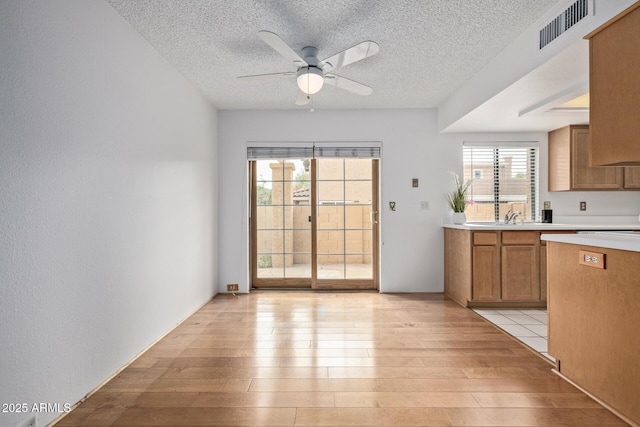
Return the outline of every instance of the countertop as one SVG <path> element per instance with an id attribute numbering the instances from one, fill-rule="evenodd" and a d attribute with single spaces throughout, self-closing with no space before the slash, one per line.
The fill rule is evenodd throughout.
<path id="1" fill-rule="evenodd" d="M 577 245 L 598 247 L 636 252 L 640 252 L 640 233 L 626 233 L 604 232 L 596 232 L 598 233 L 574 234 L 542 234 L 540 239 L 545 241 L 573 244 Z"/>
<path id="2" fill-rule="evenodd" d="M 640 230 L 640 223 L 618 224 L 573 224 L 551 223 L 542 223 L 526 222 L 523 224 L 512 224 L 506 225 L 502 223 L 478 223 L 470 222 L 462 225 L 448 224 L 443 224 L 443 228 L 448 228 L 479 231 L 488 230 L 533 230 L 537 231 L 554 230 L 587 231 L 617 231 Z"/>

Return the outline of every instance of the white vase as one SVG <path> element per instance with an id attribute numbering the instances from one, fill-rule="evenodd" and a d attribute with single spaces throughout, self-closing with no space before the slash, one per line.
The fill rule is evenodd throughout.
<path id="1" fill-rule="evenodd" d="M 460 225 L 465 224 L 466 220 L 466 214 L 463 212 L 454 212 L 452 215 L 452 220 L 453 224 Z"/>

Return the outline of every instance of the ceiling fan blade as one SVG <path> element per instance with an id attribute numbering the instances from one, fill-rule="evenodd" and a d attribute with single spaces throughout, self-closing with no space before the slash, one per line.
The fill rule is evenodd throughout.
<path id="1" fill-rule="evenodd" d="M 298 95 L 296 99 L 295 104 L 300 106 L 305 105 L 307 105 L 310 101 L 310 96 L 300 90 L 299 89 L 298 94 Z"/>
<path id="2" fill-rule="evenodd" d="M 328 72 L 372 56 L 378 53 L 380 49 L 378 44 L 372 41 L 365 41 L 358 44 L 332 56 L 321 61 L 320 63 L 324 71 Z"/>
<path id="3" fill-rule="evenodd" d="M 300 56 L 277 35 L 275 33 L 263 30 L 257 33 L 262 40 L 269 45 L 282 56 L 287 59 L 305 66 L 308 65 Z"/>
<path id="4" fill-rule="evenodd" d="M 333 74 L 325 75 L 325 83 L 351 92 L 356 94 L 365 96 L 369 95 L 373 92 L 372 88 L 361 83 Z"/>
<path id="5" fill-rule="evenodd" d="M 237 79 L 244 80 L 270 80 L 282 78 L 296 77 L 296 72 L 283 72 L 281 73 L 274 73 L 254 75 L 239 76 Z"/>

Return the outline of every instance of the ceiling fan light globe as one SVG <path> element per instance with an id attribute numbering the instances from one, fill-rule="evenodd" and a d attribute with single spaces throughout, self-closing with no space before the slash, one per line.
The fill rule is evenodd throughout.
<path id="1" fill-rule="evenodd" d="M 297 78 L 297 83 L 300 90 L 306 94 L 312 95 L 320 91 L 321 88 L 323 87 L 324 81 L 323 75 L 321 70 L 315 67 L 302 67 L 298 73 Z"/>

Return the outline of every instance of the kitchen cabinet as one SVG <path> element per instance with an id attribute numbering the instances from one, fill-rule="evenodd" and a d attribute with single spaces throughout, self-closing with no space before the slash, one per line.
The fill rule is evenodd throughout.
<path id="1" fill-rule="evenodd" d="M 640 167 L 624 167 L 624 189 L 640 189 Z"/>
<path id="2" fill-rule="evenodd" d="M 502 231 L 501 261 L 501 297 L 503 301 L 541 301 L 540 286 L 540 265 L 538 257 L 539 251 L 539 233 L 532 231 Z"/>
<path id="3" fill-rule="evenodd" d="M 465 306 L 482 307 L 546 307 L 546 281 L 542 292 L 542 278 L 546 278 L 541 262 L 542 258 L 541 253 L 540 231 L 522 230 L 502 230 L 478 231 L 445 228 L 445 294 Z"/>
<path id="4" fill-rule="evenodd" d="M 589 40 L 590 102 L 590 153 L 592 165 L 640 165 L 640 121 L 637 116 L 640 106 L 640 80 L 637 75 L 640 65 L 640 1 L 636 3 L 585 37 Z"/>
<path id="5" fill-rule="evenodd" d="M 462 305 L 467 306 L 467 301 L 471 300 L 472 266 L 472 233 L 467 230 L 463 230 L 444 228 L 444 262 L 445 292 L 448 296 Z"/>
<path id="6" fill-rule="evenodd" d="M 497 243 L 497 232 L 474 232 L 474 244 L 472 250 L 472 299 L 476 301 L 500 301 L 500 281 L 499 272 L 500 260 Z"/>
<path id="7" fill-rule="evenodd" d="M 622 167 L 591 167 L 589 163 L 589 135 L 590 129 L 589 125 L 571 125 L 552 131 L 548 133 L 549 158 L 548 177 L 549 191 L 574 191 L 597 190 L 620 190 L 624 188 L 624 173 Z"/>

